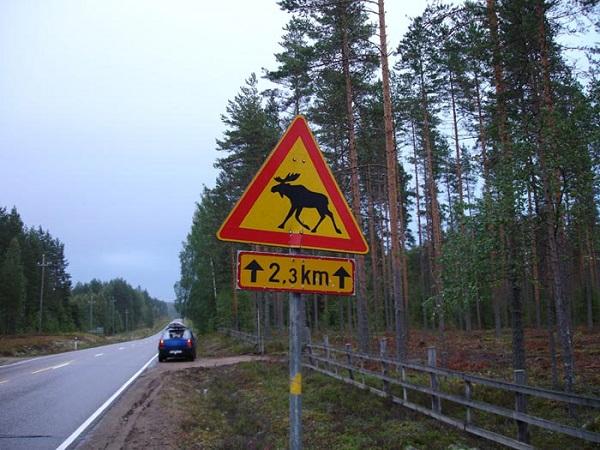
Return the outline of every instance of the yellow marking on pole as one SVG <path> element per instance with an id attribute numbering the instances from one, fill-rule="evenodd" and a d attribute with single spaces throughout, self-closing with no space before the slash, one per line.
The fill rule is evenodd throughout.
<path id="1" fill-rule="evenodd" d="M 301 373 L 297 373 L 290 381 L 290 394 L 295 395 L 301 395 L 302 393 L 302 377 Z"/>

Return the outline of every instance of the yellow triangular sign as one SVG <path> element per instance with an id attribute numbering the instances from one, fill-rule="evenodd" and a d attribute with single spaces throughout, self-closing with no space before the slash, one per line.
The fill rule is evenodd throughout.
<path id="1" fill-rule="evenodd" d="M 298 115 L 293 121 L 230 213 L 217 233 L 220 240 L 299 248 L 308 248 L 349 253 L 368 253 L 368 246 L 332 174 L 304 117 Z"/>

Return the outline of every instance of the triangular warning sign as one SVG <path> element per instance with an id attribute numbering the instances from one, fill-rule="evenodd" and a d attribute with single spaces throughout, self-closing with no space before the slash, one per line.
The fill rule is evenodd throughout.
<path id="1" fill-rule="evenodd" d="M 219 240 L 270 245 L 283 247 L 306 248 L 363 254 L 368 252 L 368 245 L 353 216 L 303 116 L 297 116 L 293 121 L 230 213 L 217 233 Z"/>

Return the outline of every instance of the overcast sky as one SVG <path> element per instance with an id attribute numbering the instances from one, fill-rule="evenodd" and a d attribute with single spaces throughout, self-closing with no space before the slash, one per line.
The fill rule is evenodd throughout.
<path id="1" fill-rule="evenodd" d="M 203 185 L 214 186 L 215 139 L 220 138 L 224 129 L 219 117 L 251 72 L 260 73 L 262 67 L 275 68 L 274 58 L 287 18 L 272 0 L 166 0 L 162 1 L 142 0 L 0 0 L 0 206 L 16 206 L 27 226 L 41 226 L 63 242 L 74 282 L 119 277 L 147 289 L 151 295 L 170 301 L 174 298 L 173 285 L 179 278 L 178 252 L 191 224 L 191 219 Z M 406 16 L 415 16 L 425 7 L 426 0 L 387 0 L 390 45 L 395 48 L 406 26 Z"/>

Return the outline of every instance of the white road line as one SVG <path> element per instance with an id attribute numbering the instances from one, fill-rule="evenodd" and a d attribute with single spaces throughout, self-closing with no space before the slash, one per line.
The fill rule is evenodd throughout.
<path id="1" fill-rule="evenodd" d="M 94 357 L 100 357 L 104 355 L 104 353 L 97 353 L 99 354 L 95 354 Z"/>
<path id="2" fill-rule="evenodd" d="M 45 368 L 35 371 L 31 372 L 31 374 L 35 374 L 46 371 L 51 370 L 53 370 L 64 367 L 71 364 L 74 360 L 72 360 L 65 363 L 58 365 Z"/>
<path id="3" fill-rule="evenodd" d="M 118 350 L 123 350 L 126 348 L 124 347 L 119 347 Z"/>
<path id="4" fill-rule="evenodd" d="M 148 367 L 157 356 L 156 353 L 146 364 L 127 381 L 103 404 L 65 440 L 56 450 L 66 450 L 86 429 L 92 423 L 102 414 L 123 391 Z"/>
<path id="5" fill-rule="evenodd" d="M 10 380 L 7 379 L 5 380 L 0 380 L 0 384 L 3 384 L 8 382 Z"/>
<path id="6" fill-rule="evenodd" d="M 46 356 L 42 356 L 28 359 L 8 364 L 0 365 L 0 370 L 6 368 L 29 363 L 41 360 L 42 359 L 50 358 L 58 356 L 59 355 L 44 355 Z"/>

